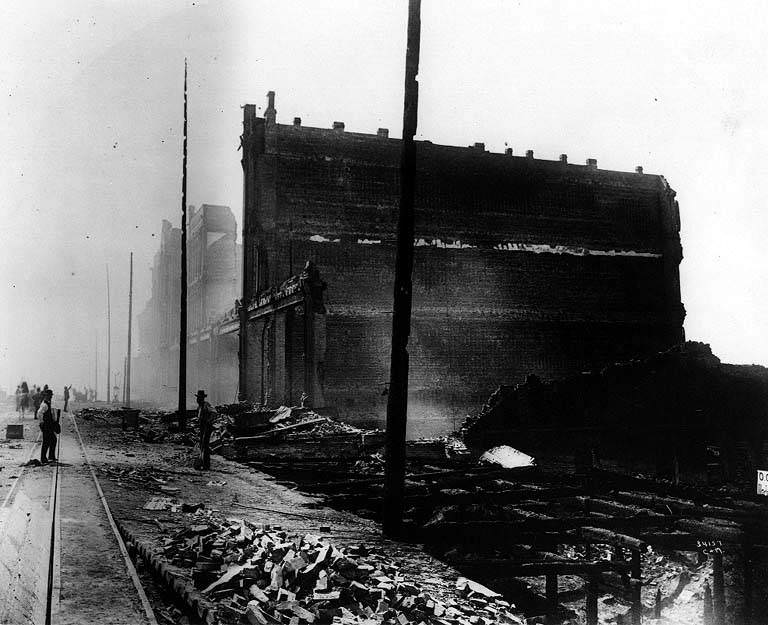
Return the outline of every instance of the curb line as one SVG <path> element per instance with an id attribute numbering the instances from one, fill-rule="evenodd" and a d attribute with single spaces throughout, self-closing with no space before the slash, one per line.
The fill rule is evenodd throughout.
<path id="1" fill-rule="evenodd" d="M 145 542 L 136 538 L 121 522 L 116 520 L 115 522 L 130 554 L 134 556 L 138 555 L 155 576 L 192 612 L 197 615 L 206 624 L 213 625 L 217 622 L 215 609 L 207 606 L 208 600 L 194 587 L 192 583 L 171 571 L 164 559 L 160 556 Z"/>

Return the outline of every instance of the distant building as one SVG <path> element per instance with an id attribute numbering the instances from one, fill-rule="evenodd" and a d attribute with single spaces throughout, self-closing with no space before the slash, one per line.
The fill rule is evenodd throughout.
<path id="1" fill-rule="evenodd" d="M 237 223 L 229 207 L 204 204 L 197 210 L 190 206 L 188 218 L 188 305 L 188 359 L 187 386 L 192 394 L 198 387 L 208 389 L 211 382 L 211 330 L 214 320 L 233 307 L 240 290 L 242 250 L 236 239 Z M 162 405 L 174 406 L 178 399 L 179 317 L 180 303 L 180 230 L 164 220 L 159 250 L 155 256 L 152 271 L 152 295 L 139 319 L 139 351 L 134 365 L 135 393 L 138 397 L 155 401 Z M 222 396 L 215 401 L 233 401 L 236 395 L 237 373 L 236 340 L 221 366 L 228 361 L 232 370 L 229 376 L 231 389 L 227 390 L 226 375 L 222 379 L 219 390 Z"/>
<path id="2" fill-rule="evenodd" d="M 163 219 L 160 236 L 160 248 L 155 254 L 151 270 L 152 274 L 152 285 L 151 296 L 137 320 L 139 338 L 137 351 L 132 368 L 132 394 L 139 399 L 150 399 L 163 404 L 171 402 L 177 387 L 178 363 L 174 364 L 171 360 L 171 346 L 178 343 L 179 326 L 180 276 L 180 246 L 181 232 L 179 228 L 173 228 L 169 221 Z"/>
<path id="3" fill-rule="evenodd" d="M 659 351 L 682 341 L 684 312 L 680 299 L 679 266 L 682 256 L 676 195 L 662 176 L 601 170 L 592 158 L 584 165 L 535 159 L 532 151 L 523 156 L 489 153 L 481 143 L 464 149 L 422 141 L 417 143 L 415 258 L 409 406 L 412 423 L 437 420 L 440 429 L 490 394 L 498 384 L 519 382 L 530 373 L 552 378 Z M 380 128 L 376 134 L 349 133 L 340 121 L 328 129 L 277 123 L 273 92 L 263 117 L 257 117 L 255 105 L 245 105 L 242 140 L 244 180 L 243 267 L 243 306 L 240 317 L 240 394 L 249 400 L 296 404 L 306 394 L 310 403 L 334 406 L 350 419 L 380 418 L 386 408 L 401 142 Z M 328 284 L 321 301 L 299 297 L 285 281 L 301 272 L 307 260 L 312 262 L 313 279 L 302 283 L 302 293 L 320 294 L 319 282 Z M 316 314 L 310 324 L 306 318 L 308 301 Z"/>

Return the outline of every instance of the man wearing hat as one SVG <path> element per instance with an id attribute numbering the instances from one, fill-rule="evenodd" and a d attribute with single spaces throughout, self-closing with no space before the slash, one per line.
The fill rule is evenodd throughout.
<path id="1" fill-rule="evenodd" d="M 49 461 L 56 461 L 55 451 L 57 442 L 56 434 L 60 431 L 60 427 L 53 415 L 52 400 L 53 392 L 49 389 L 42 393 L 42 400 L 36 416 L 40 421 L 40 428 L 42 432 L 41 459 L 41 463 L 45 464 Z"/>
<path id="2" fill-rule="evenodd" d="M 204 390 L 198 390 L 196 394 L 196 398 L 198 405 L 198 422 L 200 430 L 200 437 L 199 441 L 200 449 L 200 457 L 199 464 L 201 469 L 206 470 L 210 469 L 210 440 L 216 415 L 217 413 L 205 399 L 207 396 Z"/>

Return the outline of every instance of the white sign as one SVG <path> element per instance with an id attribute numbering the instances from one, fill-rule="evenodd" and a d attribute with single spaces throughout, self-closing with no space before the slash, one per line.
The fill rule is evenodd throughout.
<path id="1" fill-rule="evenodd" d="M 756 491 L 758 495 L 768 496 L 768 470 L 757 470 L 757 487 Z"/>

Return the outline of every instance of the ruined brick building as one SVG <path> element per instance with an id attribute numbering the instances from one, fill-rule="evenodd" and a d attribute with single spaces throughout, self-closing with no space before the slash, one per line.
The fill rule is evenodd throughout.
<path id="1" fill-rule="evenodd" d="M 676 195 L 661 175 L 600 170 L 592 158 L 584 165 L 536 159 L 530 150 L 525 156 L 487 152 L 482 143 L 466 148 L 439 145 L 417 141 L 416 244 L 411 342 L 410 409 L 412 420 L 446 419 L 482 402 L 500 382 L 513 383 L 533 372 L 546 380 L 661 350 L 682 341 L 684 312 L 680 299 L 679 266 L 682 256 Z M 244 180 L 243 249 L 243 306 L 240 311 L 240 394 L 243 399 L 296 404 L 303 393 L 313 405 L 333 406 L 350 419 L 381 417 L 386 405 L 401 142 L 380 128 L 376 134 L 351 133 L 338 121 L 330 129 L 278 123 L 272 91 L 264 117 L 257 117 L 255 105 L 245 105 L 242 141 Z M 308 260 L 313 264 L 303 279 L 298 276 Z M 302 283 L 290 294 L 288 284 Z"/>
<path id="2" fill-rule="evenodd" d="M 237 388 L 237 339 L 217 339 L 218 322 L 224 312 L 233 308 L 240 293 L 242 250 L 236 239 L 237 223 L 229 207 L 203 203 L 198 210 L 190 206 L 188 217 L 188 323 L 187 387 L 193 391 L 198 388 L 210 389 L 212 399 L 221 403 L 235 401 Z M 173 405 L 177 401 L 179 346 L 180 252 L 181 231 L 164 219 L 161 232 L 160 249 L 155 256 L 152 269 L 152 295 L 138 319 L 139 335 L 139 349 L 134 365 L 134 387 L 137 397 L 154 400 L 162 405 Z"/>

